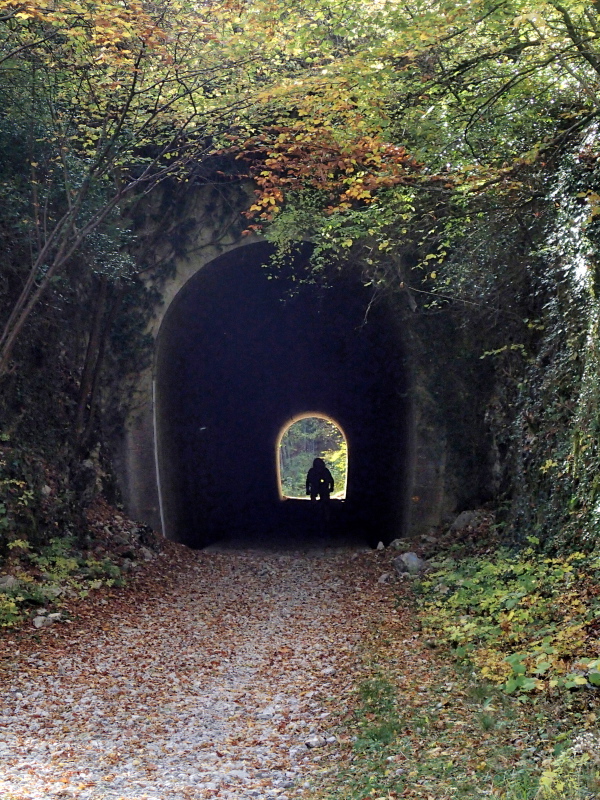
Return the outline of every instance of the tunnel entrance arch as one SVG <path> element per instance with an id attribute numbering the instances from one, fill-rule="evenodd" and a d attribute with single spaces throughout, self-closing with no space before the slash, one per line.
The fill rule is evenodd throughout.
<path id="1" fill-rule="evenodd" d="M 328 288 L 295 280 L 307 269 L 306 258 L 301 255 L 291 269 L 272 280 L 265 268 L 272 250 L 264 243 L 243 246 L 214 259 L 191 277 L 171 302 L 157 337 L 155 369 L 155 427 L 157 468 L 165 536 L 197 548 L 229 536 L 252 538 L 261 534 L 287 538 L 290 528 L 306 525 L 293 502 L 282 503 L 274 446 L 287 422 L 311 408 L 327 409 L 333 420 L 339 419 L 353 456 L 347 480 L 346 525 L 368 541 L 388 540 L 403 533 L 409 492 L 411 411 L 408 396 L 408 380 L 400 324 L 393 308 L 381 302 L 367 312 L 372 298 L 369 289 L 352 276 L 339 277 Z"/>
<path id="2" fill-rule="evenodd" d="M 285 475 L 286 471 L 282 446 L 293 428 L 303 421 L 318 420 L 331 425 L 339 435 L 342 450 L 334 454 L 331 446 L 323 451 L 322 448 L 307 448 L 304 452 L 305 458 L 298 458 L 297 468 L 302 468 L 302 474 L 295 479 L 295 484 L 299 484 L 301 478 L 305 477 L 312 461 L 316 457 L 324 457 L 327 466 L 334 472 L 335 487 L 333 495 L 333 499 L 345 500 L 347 491 L 348 459 L 348 439 L 341 425 L 329 416 L 319 412 L 305 412 L 297 415 L 284 424 L 277 438 L 275 451 L 279 492 L 281 499 L 308 499 L 306 493 L 296 485 L 291 492 L 286 485 Z M 344 462 L 338 464 L 330 462 L 333 453 L 333 459 Z"/>

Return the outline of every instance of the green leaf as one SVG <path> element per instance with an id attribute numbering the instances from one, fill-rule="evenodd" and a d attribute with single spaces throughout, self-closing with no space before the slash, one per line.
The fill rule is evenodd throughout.
<path id="1" fill-rule="evenodd" d="M 576 687 L 585 685 L 589 682 L 584 676 L 573 674 L 566 676 L 564 684 L 566 688 L 576 688 Z"/>
<path id="2" fill-rule="evenodd" d="M 522 662 L 523 654 L 514 654 L 511 656 L 506 656 L 505 661 L 509 663 L 512 669 L 515 674 L 520 676 L 525 674 L 526 670 L 525 666 Z"/>
<path id="3" fill-rule="evenodd" d="M 520 677 L 516 680 L 520 683 L 519 687 L 521 691 L 526 692 L 532 691 L 536 689 L 538 685 L 536 678 Z"/>

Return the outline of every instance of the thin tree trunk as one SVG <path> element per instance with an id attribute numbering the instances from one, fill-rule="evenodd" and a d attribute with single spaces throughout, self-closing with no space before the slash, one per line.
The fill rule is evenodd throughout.
<path id="1" fill-rule="evenodd" d="M 86 425 L 80 440 L 80 448 L 85 448 L 92 434 L 95 414 L 101 382 L 101 375 L 106 351 L 106 347 L 114 321 L 120 308 L 125 292 L 125 286 L 122 282 L 118 291 L 111 308 L 107 315 L 105 323 L 99 343 L 98 354 L 95 362 L 91 392 L 89 400 L 89 411 Z"/>
<path id="2" fill-rule="evenodd" d="M 120 198 L 116 196 L 80 230 L 75 232 L 74 238 L 70 239 L 76 215 L 85 195 L 82 188 L 77 202 L 56 226 L 33 264 L 26 282 L 13 308 L 0 337 L 0 379 L 9 372 L 10 360 L 15 343 L 31 313 L 44 293 L 54 275 L 65 265 L 88 235 L 101 223 L 114 207 Z M 45 258 L 50 252 L 54 243 L 62 238 L 57 254 L 36 288 L 35 282 Z"/>
<path id="3" fill-rule="evenodd" d="M 80 382 L 79 395 L 75 418 L 75 438 L 79 441 L 85 425 L 85 410 L 94 380 L 95 370 L 99 355 L 102 330 L 102 323 L 105 315 L 108 284 L 108 277 L 103 275 L 100 280 L 99 290 L 97 295 L 92 326 L 89 337 L 84 365 Z"/>
<path id="4" fill-rule="evenodd" d="M 56 271 L 57 266 L 56 261 L 45 275 L 42 281 L 31 295 L 28 301 L 24 307 L 21 301 L 26 298 L 34 282 L 29 286 L 24 289 L 18 302 L 19 309 L 18 313 L 13 312 L 6 326 L 2 343 L 0 350 L 0 379 L 10 371 L 9 367 L 13 349 L 17 339 L 21 332 L 30 314 L 45 290 Z"/>

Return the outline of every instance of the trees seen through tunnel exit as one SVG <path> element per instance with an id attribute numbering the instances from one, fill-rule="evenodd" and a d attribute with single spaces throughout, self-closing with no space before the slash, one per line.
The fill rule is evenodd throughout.
<path id="1" fill-rule="evenodd" d="M 282 495 L 292 497 L 306 497 L 306 476 L 316 457 L 323 458 L 331 472 L 334 480 L 333 498 L 344 498 L 347 474 L 347 442 L 340 429 L 332 421 L 319 417 L 307 417 L 293 423 L 283 434 L 279 447 L 279 453 Z"/>

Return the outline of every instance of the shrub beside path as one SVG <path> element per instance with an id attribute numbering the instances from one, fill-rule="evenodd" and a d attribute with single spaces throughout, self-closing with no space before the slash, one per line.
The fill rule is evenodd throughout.
<path id="1" fill-rule="evenodd" d="M 5 800 L 36 800 L 56 797 L 86 800 L 191 800 L 216 796 L 226 798 L 292 798 L 304 794 L 322 758 L 334 765 L 345 745 L 336 738 L 335 726 L 351 704 L 355 679 L 362 669 L 361 649 L 366 638 L 385 619 L 397 618 L 392 587 L 377 581 L 381 571 L 377 554 L 347 550 L 279 553 L 245 552 L 211 553 L 190 551 L 168 544 L 151 570 L 130 589 L 108 591 L 71 608 L 71 620 L 36 631 L 28 626 L 3 638 L 0 667 L 3 689 L 0 711 L 0 796 Z"/>

